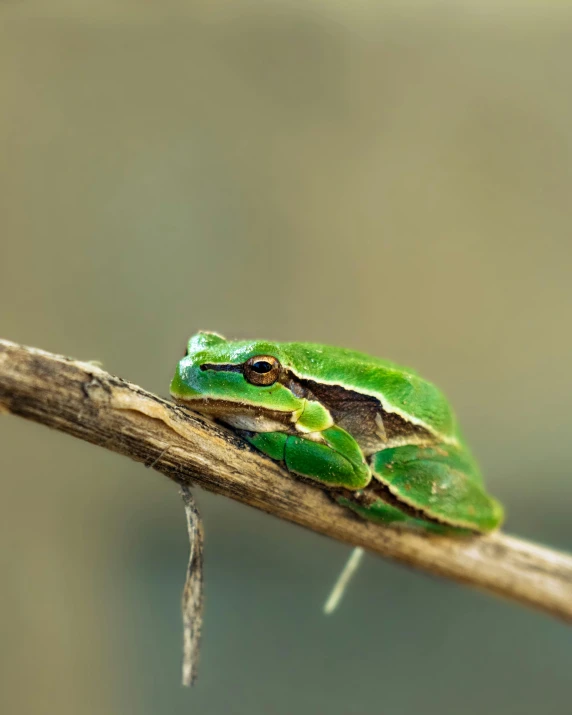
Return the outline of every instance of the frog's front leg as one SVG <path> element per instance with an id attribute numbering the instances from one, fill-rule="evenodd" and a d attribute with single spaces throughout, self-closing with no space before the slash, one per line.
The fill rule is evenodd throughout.
<path id="1" fill-rule="evenodd" d="M 313 479 L 333 488 L 339 487 L 351 490 L 363 489 L 370 482 L 371 473 L 358 444 L 350 434 L 341 428 L 335 426 L 309 436 L 303 435 L 293 435 L 281 432 L 261 433 L 243 433 L 244 437 L 255 447 L 272 458 L 284 462 L 289 471 Z"/>

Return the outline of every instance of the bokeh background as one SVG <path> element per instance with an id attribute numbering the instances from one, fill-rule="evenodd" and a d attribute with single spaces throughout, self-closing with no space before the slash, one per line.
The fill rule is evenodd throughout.
<path id="1" fill-rule="evenodd" d="M 19 1 L 0 6 L 0 334 L 6 338 L 88 360 L 163 395 L 189 334 L 202 327 L 232 336 L 318 341 L 349 346 L 414 366 L 441 386 L 453 401 L 494 493 L 508 505 L 507 530 L 564 549 L 572 549 L 571 372 L 572 6 L 558 2 L 408 2 L 253 0 L 195 2 Z M 0 434 L 0 712 L 9 713 L 353 714 L 569 713 L 572 631 L 558 621 L 369 555 L 335 617 L 323 618 L 320 608 L 350 549 L 212 494 L 198 494 L 206 526 L 206 614 L 200 681 L 192 692 L 180 687 L 180 598 L 189 547 L 177 489 L 163 477 L 128 460 L 31 423 L 4 416 Z"/>

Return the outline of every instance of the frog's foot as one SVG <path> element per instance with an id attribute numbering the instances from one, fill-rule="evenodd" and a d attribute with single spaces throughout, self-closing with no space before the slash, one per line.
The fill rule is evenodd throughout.
<path id="1" fill-rule="evenodd" d="M 415 517 L 386 502 L 380 498 L 364 500 L 357 499 L 348 493 L 344 495 L 337 496 L 336 501 L 341 505 L 350 509 L 363 518 L 380 524 L 397 526 L 415 530 L 420 530 L 442 535 L 449 534 L 473 533 L 465 530 Z"/>

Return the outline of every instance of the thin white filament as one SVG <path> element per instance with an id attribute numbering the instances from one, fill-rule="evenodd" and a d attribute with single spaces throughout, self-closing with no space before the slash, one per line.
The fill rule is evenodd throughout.
<path id="1" fill-rule="evenodd" d="M 324 614 L 329 615 L 335 611 L 343 596 L 348 584 L 357 570 L 359 566 L 364 553 L 364 549 L 356 546 L 353 550 L 330 594 L 324 606 L 323 610 Z"/>

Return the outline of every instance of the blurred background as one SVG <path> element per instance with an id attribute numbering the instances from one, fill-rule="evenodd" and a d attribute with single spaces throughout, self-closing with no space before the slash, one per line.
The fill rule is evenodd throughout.
<path id="1" fill-rule="evenodd" d="M 308 340 L 344 345 L 414 366 L 449 394 L 493 491 L 508 507 L 508 531 L 563 549 L 572 550 L 571 365 L 572 6 L 557 2 L 411 2 L 252 0 L 196 2 L 19 1 L 0 7 L 0 336 L 85 360 L 101 360 L 106 369 L 163 395 L 190 333 L 207 328 L 234 337 Z M 143 466 L 40 426 L 4 416 L 0 452 L 0 710 L 4 713 L 182 713 L 315 714 L 558 714 L 569 711 L 572 631 L 554 619 L 368 555 L 335 617 L 323 618 L 320 608 L 350 548 L 213 495 L 197 494 L 206 525 L 206 612 L 199 684 L 191 692 L 180 687 L 180 601 L 188 549 L 183 509 L 175 486 Z"/>

